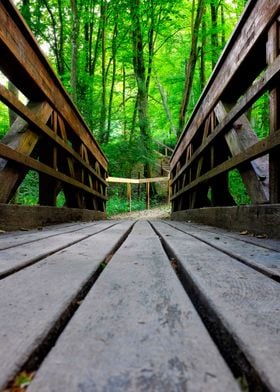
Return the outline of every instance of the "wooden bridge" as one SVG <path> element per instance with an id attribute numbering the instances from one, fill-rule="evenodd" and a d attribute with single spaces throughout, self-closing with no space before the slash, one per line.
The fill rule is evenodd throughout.
<path id="1" fill-rule="evenodd" d="M 279 88 L 280 58 L 279 0 L 253 0 L 249 2 L 174 152 L 171 163 L 172 207 L 172 221 L 121 221 L 105 220 L 107 160 L 75 107 L 40 51 L 31 33 L 10 1 L 4 0 L 0 2 L 0 69 L 28 100 L 24 103 L 4 86 L 0 85 L 0 100 L 19 116 L 0 143 L 0 228 L 3 232 L 0 237 L 0 391 L 56 392 L 135 391 L 253 391 L 280 391 L 280 232 L 279 228 L 280 168 L 279 158 L 280 140 Z M 259 141 L 245 114 L 262 94 L 270 95 L 270 133 Z M 39 205 L 33 208 L 8 204 L 29 169 L 39 172 Z M 236 207 L 228 185 L 227 173 L 236 167 L 239 171 L 253 205 Z M 64 192 L 67 208 L 56 208 L 56 199 L 60 191 Z M 213 224 L 233 229 L 239 232 L 216 228 Z"/>

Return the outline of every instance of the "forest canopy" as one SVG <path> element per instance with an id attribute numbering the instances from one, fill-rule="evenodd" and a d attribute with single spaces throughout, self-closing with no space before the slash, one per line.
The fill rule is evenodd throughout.
<path id="1" fill-rule="evenodd" d="M 246 1 L 242 0 L 128 0 L 18 0 L 16 4 L 26 20 L 56 72 L 87 122 L 94 135 L 109 158 L 111 175 L 124 176 L 133 176 L 136 166 L 143 165 L 143 176 L 151 176 L 155 159 L 153 153 L 155 139 L 173 148 L 186 121 L 190 115 L 244 7 Z"/>

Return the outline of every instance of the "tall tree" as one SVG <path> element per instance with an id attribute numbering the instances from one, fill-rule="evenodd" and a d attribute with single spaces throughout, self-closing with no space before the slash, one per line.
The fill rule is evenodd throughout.
<path id="1" fill-rule="evenodd" d="M 147 159 L 151 154 L 151 146 L 150 123 L 148 109 L 148 91 L 147 89 L 148 85 L 146 77 L 146 72 L 144 56 L 144 46 L 140 16 L 141 12 L 140 7 L 140 0 L 130 0 L 130 9 L 132 28 L 133 65 L 133 67 L 138 89 L 138 114 L 140 131 L 144 149 L 145 161 L 146 159 L 144 173 L 145 177 L 151 177 L 151 168 Z"/>
<path id="2" fill-rule="evenodd" d="M 77 90 L 78 68 L 78 50 L 79 24 L 79 20 L 78 9 L 77 0 L 70 0 L 71 1 L 72 21 L 72 35 L 71 39 L 72 43 L 71 60 L 71 94 L 72 98 L 76 103 L 77 99 Z"/>
<path id="3" fill-rule="evenodd" d="M 185 80 L 182 100 L 181 102 L 179 118 L 179 132 L 178 137 L 182 130 L 185 124 L 185 117 L 188 106 L 190 99 L 193 82 L 195 70 L 196 63 L 198 56 L 198 45 L 199 31 L 202 19 L 203 14 L 205 9 L 205 0 L 198 0 L 197 5 L 193 0 L 192 16 L 192 20 L 195 20 L 192 24 L 191 35 L 191 47 L 188 59 L 186 64 L 185 71 Z"/>

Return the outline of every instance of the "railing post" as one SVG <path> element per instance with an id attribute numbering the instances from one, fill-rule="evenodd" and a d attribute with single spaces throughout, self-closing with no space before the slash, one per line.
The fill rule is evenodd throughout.
<path id="1" fill-rule="evenodd" d="M 269 175 L 270 181 L 270 202 L 271 204 L 280 202 L 280 168 L 279 161 L 280 147 L 270 153 L 270 171 Z M 268 34 L 267 51 L 267 63 L 272 64 L 280 53 L 280 39 L 279 18 L 271 27 Z M 270 132 L 271 134 L 279 132 L 280 126 L 280 88 L 278 87 L 270 91 Z"/>

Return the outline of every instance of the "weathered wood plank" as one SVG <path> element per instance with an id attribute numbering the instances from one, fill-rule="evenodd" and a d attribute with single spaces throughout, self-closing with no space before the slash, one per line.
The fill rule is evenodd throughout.
<path id="1" fill-rule="evenodd" d="M 0 250 L 11 248 L 42 239 L 50 238 L 59 234 L 66 233 L 75 232 L 87 227 L 88 228 L 102 222 L 97 220 L 96 222 L 86 223 L 80 222 L 67 224 L 53 225 L 45 227 L 40 227 L 35 230 L 28 230 L 28 229 L 21 231 L 5 232 L 1 233 L 0 238 Z"/>
<path id="2" fill-rule="evenodd" d="M 44 238 L 17 246 L 12 248 L 4 249 L 0 251 L 0 279 L 18 270 L 59 251 L 67 248 L 101 231 L 103 231 L 115 225 L 113 222 L 107 221 L 75 231 L 62 233 L 58 232 L 56 236 Z"/>
<path id="3" fill-rule="evenodd" d="M 78 244 L 51 256 L 34 265 L 19 272 L 5 279 L 0 282 L 0 338 L 1 350 L 0 373 L 0 389 L 4 388 L 10 380 L 14 377 L 37 347 L 47 338 L 50 331 L 57 323 L 87 283 L 91 281 L 101 262 L 109 256 L 131 226 L 132 222 L 125 222 L 112 227 L 106 234 L 100 233 L 83 241 Z"/>
<path id="4" fill-rule="evenodd" d="M 76 221 L 89 221 L 106 219 L 106 214 L 103 212 L 85 209 L 69 208 L 61 208 L 42 206 L 34 206 L 12 205 L 0 204 L 0 230 L 18 230 L 22 228 L 26 229 L 67 222 Z"/>
<path id="5" fill-rule="evenodd" d="M 198 224 L 192 222 L 188 223 L 190 226 L 196 227 L 202 230 L 208 231 L 212 233 L 221 234 L 226 237 L 233 238 L 240 241 L 255 245 L 260 247 L 278 252 L 280 252 L 280 242 L 276 240 L 271 239 L 267 237 L 266 233 L 263 233 L 257 236 L 248 230 L 244 230 L 239 232 L 235 232 L 224 229 L 206 225 Z"/>
<path id="6" fill-rule="evenodd" d="M 179 222 L 173 222 L 169 224 L 173 227 L 181 230 L 187 234 L 189 234 L 215 248 L 222 251 L 231 256 L 258 270 L 268 276 L 272 277 L 280 282 L 280 253 L 276 251 L 272 251 L 255 245 L 243 242 L 243 243 L 236 239 L 227 237 L 221 233 L 218 235 L 205 230 L 201 230 L 197 227 L 194 227 L 188 224 Z"/>
<path id="7" fill-rule="evenodd" d="M 270 153 L 270 166 L 269 164 L 270 171 L 269 175 L 270 181 L 270 203 L 280 203 L 280 177 L 279 158 L 280 148 Z M 280 53 L 280 48 L 279 44 L 280 40 L 280 25 L 279 21 L 275 21 L 271 27 L 268 33 L 267 52 L 267 60 L 268 64 L 272 64 Z M 270 133 L 279 132 L 280 122 L 280 111 L 279 107 L 280 103 L 280 90 L 279 83 L 277 87 L 270 91 Z"/>
<path id="8" fill-rule="evenodd" d="M 156 235 L 146 222 L 138 222 L 129 237 L 115 255 L 77 312 L 40 369 L 28 390 L 29 392 L 62 391 L 168 391 L 238 391 L 238 387 L 179 282 Z"/>
<path id="9" fill-rule="evenodd" d="M 164 240 L 173 256 L 178 260 L 181 266 L 181 272 L 185 277 L 190 288 L 193 292 L 197 301 L 208 311 L 208 316 L 218 320 L 234 341 L 258 375 L 260 379 L 269 391 L 279 391 L 280 379 L 280 338 L 279 334 L 280 316 L 279 308 L 280 294 L 280 287 L 278 283 L 202 242 L 177 230 L 162 222 L 155 222 L 154 225 Z"/>

